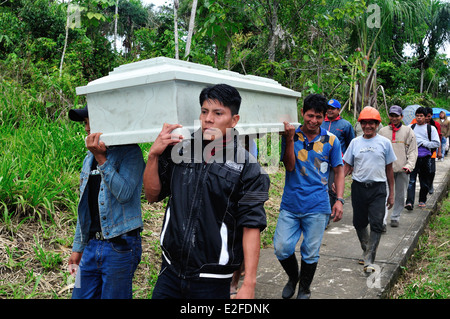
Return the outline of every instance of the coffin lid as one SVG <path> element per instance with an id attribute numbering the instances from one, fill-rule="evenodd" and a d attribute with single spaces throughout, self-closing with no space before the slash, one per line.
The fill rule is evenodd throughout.
<path id="1" fill-rule="evenodd" d="M 276 81 L 262 77 L 247 75 L 242 75 L 236 72 L 225 70 L 219 70 L 209 66 L 163 57 L 160 57 L 127 64 L 117 67 L 107 76 L 100 78 L 89 83 L 88 85 L 76 88 L 77 95 L 83 95 L 116 89 L 167 81 L 177 80 L 203 83 L 206 85 L 212 85 L 221 83 L 225 83 L 239 89 L 262 91 L 268 93 L 296 97 L 300 97 L 301 94 L 290 89 L 284 87 Z"/>

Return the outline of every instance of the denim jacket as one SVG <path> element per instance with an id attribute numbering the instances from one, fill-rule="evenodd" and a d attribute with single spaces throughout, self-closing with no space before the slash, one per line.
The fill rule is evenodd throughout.
<path id="1" fill-rule="evenodd" d="M 109 239 L 143 226 L 141 211 L 141 197 L 143 178 L 143 174 L 145 165 L 140 147 L 136 144 L 130 145 L 114 146 L 107 149 L 107 160 L 104 164 L 97 167 L 101 175 L 101 181 L 98 199 L 101 229 L 105 239 Z M 91 221 L 88 202 L 88 179 L 94 157 L 92 153 L 88 151 L 83 163 L 82 170 L 80 176 L 80 200 L 78 206 L 78 217 L 73 246 L 73 251 L 78 252 L 82 252 L 86 246 L 89 239 L 89 232 Z"/>

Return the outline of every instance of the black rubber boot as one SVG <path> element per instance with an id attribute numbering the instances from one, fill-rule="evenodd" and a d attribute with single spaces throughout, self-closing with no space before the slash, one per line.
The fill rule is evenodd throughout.
<path id="1" fill-rule="evenodd" d="M 359 260 L 359 264 L 360 264 L 364 265 L 365 253 L 366 255 L 367 248 L 369 241 L 369 232 L 367 226 L 366 228 L 360 229 L 356 229 L 357 235 L 360 242 L 361 247 L 363 251 L 362 257 Z"/>
<path id="2" fill-rule="evenodd" d="M 381 233 L 379 233 L 372 231 L 371 230 L 369 240 L 367 247 L 366 253 L 364 255 L 364 271 L 367 272 L 374 272 L 375 270 L 374 264 L 377 250 L 381 237 Z"/>
<path id="3" fill-rule="evenodd" d="M 289 279 L 283 290 L 282 294 L 282 298 L 287 299 L 291 298 L 294 295 L 295 291 L 299 278 L 299 274 L 298 263 L 295 254 L 294 254 L 289 257 L 283 260 L 279 260 L 280 263 L 287 274 L 289 278 Z"/>
<path id="4" fill-rule="evenodd" d="M 308 264 L 302 260 L 301 263 L 300 277 L 299 286 L 299 290 L 298 292 L 297 299 L 310 299 L 311 294 L 310 290 L 310 286 L 314 277 L 315 272 L 317 267 L 317 263 L 309 264 Z"/>

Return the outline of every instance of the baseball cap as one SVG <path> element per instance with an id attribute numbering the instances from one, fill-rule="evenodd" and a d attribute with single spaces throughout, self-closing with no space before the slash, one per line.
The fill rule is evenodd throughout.
<path id="1" fill-rule="evenodd" d="M 340 109 L 341 107 L 341 105 L 339 101 L 334 99 L 332 99 L 328 101 L 328 105 L 333 107 L 336 108 Z"/>
<path id="2" fill-rule="evenodd" d="M 392 105 L 394 106 L 391 106 L 389 110 L 389 114 L 393 114 L 400 115 L 401 117 L 402 113 L 402 109 L 401 107 L 397 105 Z"/>
<path id="3" fill-rule="evenodd" d="M 68 112 L 69 117 L 72 121 L 83 122 L 85 118 L 88 118 L 88 109 L 87 104 L 83 107 L 85 108 L 77 109 L 73 109 L 69 110 L 69 114 Z"/>

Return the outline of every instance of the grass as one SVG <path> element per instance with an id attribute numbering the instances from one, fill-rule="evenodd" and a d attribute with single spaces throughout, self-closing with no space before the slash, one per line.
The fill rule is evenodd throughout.
<path id="1" fill-rule="evenodd" d="M 63 262 L 62 258 L 60 253 L 56 253 L 51 251 L 46 251 L 41 245 L 36 237 L 34 237 L 35 242 L 35 246 L 33 248 L 36 258 L 40 263 L 41 266 L 43 267 L 44 271 L 50 271 L 57 268 L 57 266 Z"/>
<path id="2" fill-rule="evenodd" d="M 450 254 L 449 250 L 450 226 L 450 195 L 442 203 L 436 214 L 432 218 L 424 233 L 419 240 L 418 245 L 409 261 L 403 270 L 403 274 L 390 293 L 390 298 L 395 299 L 446 299 L 450 298 Z"/>
<path id="3" fill-rule="evenodd" d="M 44 112 L 37 111 L 38 107 L 38 102 L 29 97 L 25 91 L 18 90 L 16 86 L 4 80 L 0 80 L 0 91 L 2 95 L 0 102 L 1 125 L 0 130 L 0 147 L 3 152 L 0 162 L 0 205 L 3 209 L 2 216 L 7 223 L 15 212 L 25 217 L 36 217 L 40 219 L 52 219 L 56 211 L 67 210 L 74 216 L 77 200 L 76 187 L 78 183 L 78 175 L 81 168 L 80 160 L 85 152 L 82 128 L 64 119 L 52 119 L 46 116 Z"/>
<path id="4" fill-rule="evenodd" d="M 273 238 L 274 234 L 280 206 L 281 202 L 281 197 L 283 192 L 285 172 L 282 166 L 279 170 L 270 174 L 269 200 L 265 203 L 265 207 L 267 219 L 267 226 L 265 230 L 261 233 L 261 240 L 263 248 L 271 247 L 273 243 Z"/>
<path id="5" fill-rule="evenodd" d="M 38 118 L 34 123 L 32 130 L 24 125 L 7 132 L 2 128 L 1 146 L 5 151 L 0 161 L 0 197 L 3 203 L 17 211 L 25 212 L 31 210 L 35 212 L 46 212 L 51 215 L 56 209 L 61 208 L 73 207 L 77 200 L 76 195 L 72 190 L 78 181 L 74 173 L 80 170 L 79 158 L 82 153 L 82 137 L 67 123 L 60 121 L 50 123 Z"/>
<path id="6" fill-rule="evenodd" d="M 54 298 L 59 296 L 56 289 L 68 280 L 65 262 L 67 261 L 76 221 L 76 208 L 78 200 L 78 191 L 79 175 L 85 151 L 82 127 L 69 122 L 65 117 L 49 111 L 44 98 L 26 90 L 13 80 L 0 78 L 0 146 L 2 153 L 0 160 L 0 298 Z"/>

